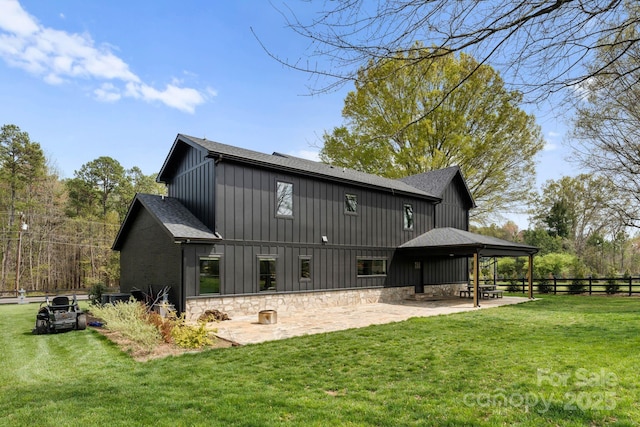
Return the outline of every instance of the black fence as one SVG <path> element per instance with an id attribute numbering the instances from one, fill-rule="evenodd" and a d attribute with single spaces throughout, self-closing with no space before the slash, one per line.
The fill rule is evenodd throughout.
<path id="1" fill-rule="evenodd" d="M 591 277 L 583 278 L 560 278 L 555 276 L 551 278 L 533 278 L 533 292 L 539 294 L 586 294 L 591 295 L 595 294 L 610 295 L 640 295 L 640 277 L 627 277 L 595 278 Z M 481 284 L 491 284 L 504 291 L 528 293 L 528 278 L 522 278 L 514 280 L 496 280 L 492 279 L 480 280 Z"/>

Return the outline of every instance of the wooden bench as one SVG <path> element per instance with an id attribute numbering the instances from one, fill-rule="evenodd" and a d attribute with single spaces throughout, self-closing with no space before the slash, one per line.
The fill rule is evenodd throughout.
<path id="1" fill-rule="evenodd" d="M 484 296 L 486 297 L 497 298 L 502 298 L 503 296 L 503 292 L 505 291 L 499 290 L 486 290 L 488 291 L 483 291 Z"/>

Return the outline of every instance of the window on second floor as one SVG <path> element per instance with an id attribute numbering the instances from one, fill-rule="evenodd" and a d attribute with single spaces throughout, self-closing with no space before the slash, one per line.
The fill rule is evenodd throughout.
<path id="1" fill-rule="evenodd" d="M 358 204 L 357 199 L 357 195 L 351 194 L 345 194 L 344 205 L 344 209 L 345 213 L 352 214 L 357 214 L 357 210 Z"/>
<path id="2" fill-rule="evenodd" d="M 293 217 L 293 184 L 279 181 L 276 184 L 276 216 Z"/>
<path id="3" fill-rule="evenodd" d="M 414 227 L 413 208 L 411 204 L 404 204 L 403 209 L 403 226 L 405 230 L 413 230 Z"/>

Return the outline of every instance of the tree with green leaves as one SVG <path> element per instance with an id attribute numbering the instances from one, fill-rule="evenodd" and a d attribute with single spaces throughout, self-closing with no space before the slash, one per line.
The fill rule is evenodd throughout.
<path id="1" fill-rule="evenodd" d="M 605 234 L 615 229 L 620 223 L 616 215 L 609 207 L 612 201 L 620 197 L 616 189 L 605 178 L 587 174 L 581 174 L 574 177 L 565 176 L 557 180 L 550 180 L 546 182 L 533 202 L 530 212 L 532 221 L 535 227 L 547 230 L 551 234 L 564 238 L 568 245 L 573 248 L 578 256 L 582 256 L 588 237 L 595 233 Z"/>
<path id="2" fill-rule="evenodd" d="M 83 209 L 87 212 L 92 211 L 99 218 L 105 218 L 109 210 L 115 207 L 118 200 L 117 196 L 119 191 L 122 187 L 127 185 L 126 182 L 125 170 L 118 161 L 110 157 L 103 156 L 85 164 L 78 170 L 74 173 L 75 179 L 71 180 L 69 185 L 71 203 Z"/>
<path id="3" fill-rule="evenodd" d="M 520 92 L 506 90 L 498 73 L 491 67 L 480 64 L 472 57 L 463 53 L 456 57 L 452 54 L 421 62 L 416 60 L 429 48 L 419 46 L 400 56 L 370 63 L 359 71 L 354 90 L 347 95 L 343 111 L 344 125 L 325 133 L 321 159 L 326 162 L 392 178 L 398 178 L 455 165 L 460 167 L 479 208 L 473 211 L 474 220 L 481 223 L 492 214 L 514 209 L 526 199 L 532 187 L 535 173 L 534 157 L 545 145 L 534 118 L 518 107 L 522 99 Z M 459 84 L 460 77 L 476 68 L 474 75 Z M 413 56 L 416 61 L 412 67 L 406 67 L 407 56 Z M 442 93 L 456 89 L 446 100 L 442 101 Z"/>
<path id="4" fill-rule="evenodd" d="M 4 234 L 10 236 L 19 232 L 17 227 L 22 227 L 22 221 L 16 221 L 17 212 L 27 209 L 30 198 L 30 192 L 36 183 L 45 176 L 46 170 L 44 154 L 38 142 L 32 142 L 27 132 L 21 131 L 18 126 L 11 124 L 2 126 L 0 130 L 0 195 L 2 208 L 8 212 L 8 223 Z M 8 261 L 12 252 L 12 244 L 13 238 L 7 238 L 3 246 L 2 261 L 2 271 L 0 276 L 1 286 L 5 285 L 8 267 Z"/>

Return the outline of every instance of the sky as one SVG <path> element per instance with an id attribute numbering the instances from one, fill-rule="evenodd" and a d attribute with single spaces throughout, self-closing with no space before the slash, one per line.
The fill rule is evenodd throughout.
<path id="1" fill-rule="evenodd" d="M 331 93 L 311 95 L 311 88 L 316 84 L 313 76 L 283 66 L 267 54 L 261 43 L 278 56 L 289 61 L 307 61 L 308 41 L 287 28 L 285 19 L 278 10 L 284 4 L 260 0 L 230 1 L 193 0 L 179 1 L 157 0 L 153 2 L 64 0 L 0 0 L 0 124 L 15 124 L 37 141 L 62 178 L 71 178 L 82 165 L 101 156 L 111 156 L 128 169 L 137 165 L 146 175 L 158 172 L 178 133 L 190 135 L 267 153 L 276 151 L 316 160 L 324 132 L 342 124 L 341 112 L 345 96 L 354 86 L 347 85 Z M 576 174 L 574 166 L 567 161 L 569 150 L 563 142 L 567 129 L 564 117 L 554 112 L 553 106 L 546 104 L 540 108 L 529 106 L 525 109 L 536 115 L 547 145 L 537 158 L 537 187 L 548 180 Z M 313 3 L 293 0 L 289 3 L 301 17 L 313 17 Z M 513 216 L 521 229 L 528 227 L 526 216 Z"/>

